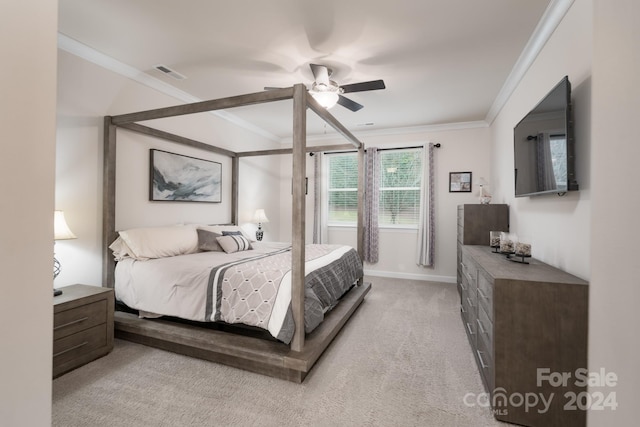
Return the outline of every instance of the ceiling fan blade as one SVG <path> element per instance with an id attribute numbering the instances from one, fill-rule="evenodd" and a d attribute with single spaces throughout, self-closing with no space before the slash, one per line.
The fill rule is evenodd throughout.
<path id="1" fill-rule="evenodd" d="M 274 90 L 281 89 L 283 88 L 277 87 L 264 87 L 264 90 Z"/>
<path id="2" fill-rule="evenodd" d="M 351 84 L 343 85 L 341 87 L 344 93 L 366 91 L 383 89 L 387 88 L 386 87 L 383 80 L 376 80 L 372 81 Z"/>
<path id="3" fill-rule="evenodd" d="M 326 66 L 314 64 L 309 64 L 310 67 L 314 76 L 314 78 L 317 84 L 323 84 L 327 86 L 331 85 L 330 84 L 329 79 L 330 74 L 329 70 Z"/>
<path id="4" fill-rule="evenodd" d="M 340 94 L 337 103 L 342 106 L 354 112 L 355 112 L 363 108 L 363 105 L 360 104 L 345 97 L 341 95 Z"/>

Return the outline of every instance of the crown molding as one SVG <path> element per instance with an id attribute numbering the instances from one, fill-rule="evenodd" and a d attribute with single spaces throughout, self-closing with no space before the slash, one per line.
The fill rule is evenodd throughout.
<path id="1" fill-rule="evenodd" d="M 412 126 L 380 129 L 364 131 L 353 131 L 352 133 L 359 138 L 375 137 L 380 136 L 387 136 L 431 133 L 435 132 L 450 131 L 471 129 L 486 128 L 490 126 L 484 120 L 476 121 L 449 123 L 432 125 Z M 308 135 L 306 139 L 314 142 L 329 141 L 342 138 L 336 131 L 329 134 L 315 135 Z M 282 142 L 288 144 L 292 144 L 292 138 L 283 138 Z"/>
<path id="2" fill-rule="evenodd" d="M 59 32 L 58 33 L 58 48 L 115 73 L 128 78 L 183 102 L 190 103 L 199 102 L 203 100 L 149 75 L 135 68 L 117 60 Z M 219 110 L 221 111 L 211 111 L 210 113 L 254 133 L 276 142 L 281 142 L 281 138 L 227 111 Z"/>
<path id="3" fill-rule="evenodd" d="M 511 96 L 537 57 L 574 2 L 574 0 L 552 0 L 548 6 L 528 41 L 493 103 L 484 120 L 491 125 Z"/>

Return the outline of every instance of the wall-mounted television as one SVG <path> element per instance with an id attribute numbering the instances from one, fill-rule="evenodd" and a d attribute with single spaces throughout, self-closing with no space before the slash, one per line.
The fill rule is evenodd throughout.
<path id="1" fill-rule="evenodd" d="M 514 128 L 514 149 L 515 197 L 521 197 L 548 194 L 557 194 L 562 195 L 569 191 L 575 191 L 579 189 L 575 174 L 575 165 L 573 127 L 571 96 L 571 85 L 566 75 Z"/>

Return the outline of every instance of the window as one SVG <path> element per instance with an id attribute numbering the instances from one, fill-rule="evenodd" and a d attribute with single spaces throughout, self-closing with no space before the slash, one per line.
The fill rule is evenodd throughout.
<path id="1" fill-rule="evenodd" d="M 392 150 L 381 150 L 379 154 L 380 164 L 380 185 L 379 226 L 405 226 L 414 227 L 418 223 L 420 207 L 421 161 L 421 149 L 396 149 Z M 357 218 L 357 187 L 358 181 L 357 170 L 357 153 L 340 153 L 327 155 L 328 173 L 328 221 L 330 225 L 355 225 Z"/>
<path id="2" fill-rule="evenodd" d="M 398 150 L 380 151 L 380 158 L 381 163 L 380 172 L 380 188 L 379 225 L 410 225 L 414 226 L 418 224 L 420 208 L 421 158 L 421 150 L 413 149 L 409 150 Z"/>
<path id="3" fill-rule="evenodd" d="M 335 224 L 354 225 L 357 221 L 357 202 L 358 170 L 357 157 L 356 153 L 345 153 L 343 154 L 334 154 L 327 156 L 329 173 L 328 174 L 328 187 L 327 185 L 329 210 L 328 211 L 328 224 Z"/>
<path id="4" fill-rule="evenodd" d="M 557 187 L 567 187 L 567 165 L 568 163 L 566 159 L 567 151 L 566 135 L 557 135 L 551 134 L 549 138 L 552 166 Z"/>

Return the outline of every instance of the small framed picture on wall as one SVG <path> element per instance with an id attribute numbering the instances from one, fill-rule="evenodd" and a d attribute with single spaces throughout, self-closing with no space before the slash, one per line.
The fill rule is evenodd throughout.
<path id="1" fill-rule="evenodd" d="M 472 186 L 472 172 L 450 172 L 449 177 L 449 192 L 471 192 Z"/>

